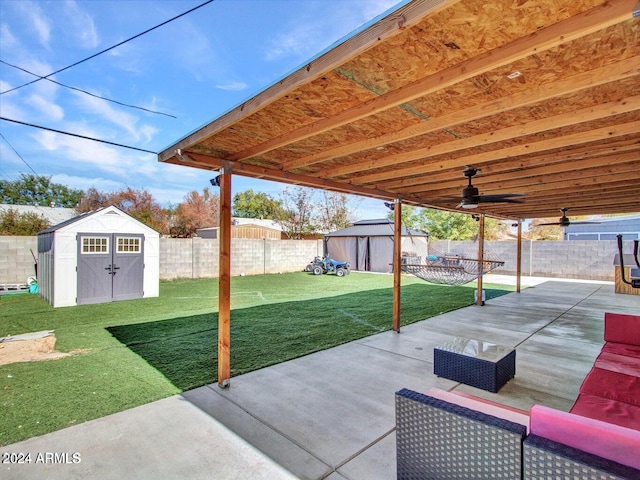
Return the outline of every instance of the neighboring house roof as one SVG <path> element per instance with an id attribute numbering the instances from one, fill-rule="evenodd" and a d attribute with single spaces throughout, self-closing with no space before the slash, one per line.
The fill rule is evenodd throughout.
<path id="1" fill-rule="evenodd" d="M 394 227 L 393 222 L 387 219 L 374 219 L 372 220 L 364 220 L 356 222 L 351 226 L 341 230 L 324 235 L 327 237 L 347 237 L 358 236 L 362 237 L 373 236 L 394 236 Z M 402 236 L 415 236 L 428 237 L 428 233 L 403 226 L 402 229 Z"/>
<path id="2" fill-rule="evenodd" d="M 243 218 L 237 217 L 233 217 L 232 222 L 232 226 L 254 226 L 282 232 L 282 227 L 278 223 L 273 220 L 265 219 Z M 216 230 L 220 227 L 216 226 L 214 227 L 208 227 L 197 229 L 197 232 L 204 232 Z"/>
<path id="3" fill-rule="evenodd" d="M 606 217 L 597 219 L 597 221 L 601 223 L 610 222 L 627 222 L 640 221 L 640 214 L 635 214 L 633 215 L 618 216 L 610 217 Z"/>
<path id="4" fill-rule="evenodd" d="M 13 210 L 20 214 L 32 213 L 44 217 L 50 224 L 54 225 L 65 221 L 76 216 L 77 214 L 74 208 L 34 206 L 27 205 L 0 204 L 0 210 L 3 211 Z"/>
<path id="5" fill-rule="evenodd" d="M 254 225 L 275 230 L 282 231 L 282 226 L 275 221 L 270 219 L 245 218 L 237 217 L 233 217 L 233 225 Z"/>
<path id="6" fill-rule="evenodd" d="M 573 223 L 566 227 L 565 228 L 565 233 L 577 234 L 578 233 L 603 232 L 615 232 L 619 231 L 619 233 L 632 232 L 640 232 L 640 214 L 609 217 L 593 217 L 587 221 L 596 222 L 598 223 L 588 224 Z"/>

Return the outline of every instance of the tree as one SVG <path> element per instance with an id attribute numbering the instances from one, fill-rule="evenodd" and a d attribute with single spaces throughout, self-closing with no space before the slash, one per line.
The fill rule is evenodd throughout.
<path id="1" fill-rule="evenodd" d="M 315 233 L 318 227 L 313 223 L 314 213 L 314 204 L 315 196 L 313 190 L 305 187 L 298 187 L 293 189 L 285 188 L 280 195 L 281 199 L 282 209 L 280 216 L 275 220 L 280 224 L 288 238 L 293 239 L 301 239 L 303 236 Z"/>
<path id="2" fill-rule="evenodd" d="M 427 221 L 427 228 L 431 238 L 436 239 L 467 240 L 471 240 L 477 238 L 478 230 L 478 224 L 471 215 L 462 214 L 433 209 L 426 209 L 424 215 Z"/>
<path id="3" fill-rule="evenodd" d="M 251 189 L 235 194 L 233 200 L 233 211 L 235 216 L 245 218 L 272 219 L 276 219 L 281 215 L 282 205 L 280 201 L 276 200 L 267 194 L 262 192 L 255 192 Z"/>
<path id="4" fill-rule="evenodd" d="M 552 219 L 546 218 L 548 219 L 534 219 L 530 224 L 526 237 L 532 240 L 563 240 L 563 228 L 557 225 L 549 225 L 541 226 L 541 224 L 557 221 L 557 218 Z"/>
<path id="5" fill-rule="evenodd" d="M 23 236 L 32 236 L 45 229 L 50 226 L 49 222 L 42 216 L 32 213 L 19 213 L 15 210 L 11 208 L 0 212 L 0 235 Z"/>
<path id="6" fill-rule="evenodd" d="M 436 240 L 471 240 L 477 238 L 478 230 L 478 224 L 472 215 L 427 208 L 424 209 L 410 206 L 402 206 L 402 212 L 403 224 L 408 227 L 428 232 L 431 239 Z M 495 219 L 491 218 L 485 218 L 485 240 L 491 240 L 498 239 L 505 231 L 507 227 Z M 393 212 L 391 212 L 389 218 L 393 219 Z"/>
<path id="7" fill-rule="evenodd" d="M 64 185 L 51 182 L 51 177 L 29 174 L 22 174 L 18 180 L 12 181 L 0 180 L 0 201 L 5 204 L 24 205 L 56 206 L 69 208 L 73 208 L 77 206 L 83 193 L 81 190 L 71 189 Z"/>
<path id="8" fill-rule="evenodd" d="M 109 193 L 100 192 L 94 188 L 90 188 L 83 196 L 77 209 L 78 213 L 82 213 L 94 210 L 101 207 L 105 207 L 113 205 L 141 222 L 163 234 L 169 233 L 167 214 L 164 210 L 148 191 L 143 189 L 137 190 L 128 187 L 120 191 Z"/>
<path id="9" fill-rule="evenodd" d="M 353 210 L 349 204 L 349 197 L 343 193 L 333 192 L 324 190 L 322 193 L 321 203 L 319 208 L 318 223 L 323 232 L 327 232 L 336 231 L 350 226 L 354 221 L 353 217 L 354 215 Z"/>
<path id="10" fill-rule="evenodd" d="M 201 194 L 195 190 L 190 192 L 185 196 L 184 201 L 177 206 L 172 227 L 172 235 L 183 237 L 190 237 L 194 235 L 197 229 L 215 226 L 219 225 L 220 205 L 219 196 L 211 193 L 206 187 Z"/>

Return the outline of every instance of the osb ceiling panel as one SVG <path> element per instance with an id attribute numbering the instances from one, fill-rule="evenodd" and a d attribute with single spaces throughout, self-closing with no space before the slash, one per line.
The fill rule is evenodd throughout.
<path id="1" fill-rule="evenodd" d="M 222 168 L 233 173 L 390 200 L 400 198 L 403 203 L 463 211 L 460 207 L 461 190 L 469 183 L 462 173 L 469 164 L 482 172 L 471 179 L 481 194 L 476 210 L 463 210 L 514 219 L 557 216 L 561 207 L 569 207 L 573 215 L 640 212 L 640 18 L 633 18 L 637 0 L 607 2 L 600 0 L 414 0 L 371 25 L 259 94 L 159 154 L 160 161 L 214 170 Z M 483 202 L 482 195 L 522 193 L 521 203 Z"/>

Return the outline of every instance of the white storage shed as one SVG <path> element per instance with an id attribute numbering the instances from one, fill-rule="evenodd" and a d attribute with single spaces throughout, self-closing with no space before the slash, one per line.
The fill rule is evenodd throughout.
<path id="1" fill-rule="evenodd" d="M 38 293 L 54 307 L 101 303 L 147 297 L 157 297 L 159 293 L 159 233 L 114 206 L 110 206 L 80 215 L 38 233 Z"/>

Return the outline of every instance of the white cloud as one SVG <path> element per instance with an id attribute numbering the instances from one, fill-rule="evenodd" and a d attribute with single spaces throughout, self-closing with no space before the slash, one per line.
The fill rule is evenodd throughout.
<path id="1" fill-rule="evenodd" d="M 87 96 L 78 92 L 74 92 L 77 98 L 86 111 L 95 115 L 101 120 L 109 122 L 118 127 L 126 131 L 134 142 L 142 141 L 147 144 L 157 132 L 156 128 L 150 125 L 144 125 L 138 126 L 138 117 L 114 108 L 109 102 L 95 97 Z"/>
<path id="2" fill-rule="evenodd" d="M 157 128 L 150 125 L 142 125 L 139 129 L 139 131 L 143 138 L 143 143 L 148 144 L 158 132 Z"/>
<path id="3" fill-rule="evenodd" d="M 137 173 L 137 162 L 130 160 L 122 154 L 122 150 L 116 147 L 89 140 L 47 131 L 42 131 L 37 133 L 35 137 L 41 147 L 50 152 L 56 152 L 58 157 L 63 158 L 67 161 L 82 164 L 86 167 L 95 169 L 112 174 L 125 179 Z M 88 130 L 82 125 L 67 125 L 60 129 L 70 131 L 89 137 L 98 138 L 97 134 Z M 74 166 L 69 168 L 77 169 L 78 165 Z"/>
<path id="4" fill-rule="evenodd" d="M 94 20 L 88 13 L 82 10 L 74 0 L 67 0 L 64 5 L 66 19 L 70 28 L 66 29 L 74 35 L 78 42 L 80 47 L 88 49 L 93 49 L 97 47 L 99 43 L 99 38 Z"/>
<path id="5" fill-rule="evenodd" d="M 34 136 L 40 147 L 49 152 L 48 158 L 63 159 L 62 165 L 68 166 L 70 172 L 88 170 L 101 172 L 123 183 L 140 182 L 157 177 L 158 163 L 155 155 L 143 153 L 95 141 L 48 131 L 38 131 Z M 71 122 L 60 125 L 58 129 L 91 138 L 107 140 L 104 132 L 96 132 L 83 123 L 75 122 Z M 116 143 L 123 143 L 116 139 Z"/>
<path id="6" fill-rule="evenodd" d="M 34 88 L 38 94 L 49 99 L 50 102 L 55 96 L 60 88 L 59 86 L 52 82 L 40 80 L 19 92 L 20 94 L 33 93 Z M 26 58 L 17 65 L 29 71 L 34 73 L 33 74 L 42 76 L 50 74 L 53 70 L 53 69 L 49 63 L 39 61 L 32 58 Z M 37 78 L 33 75 L 20 72 L 19 73 L 22 79 L 27 82 L 32 81 Z"/>
<path id="7" fill-rule="evenodd" d="M 55 174 L 51 176 L 52 182 L 62 184 L 74 189 L 79 189 L 85 191 L 93 187 L 100 191 L 107 192 L 116 191 L 124 187 L 123 182 L 116 181 L 103 177 L 84 177 L 66 174 Z"/>
<path id="8" fill-rule="evenodd" d="M 233 81 L 228 81 L 228 82 L 220 84 L 216 84 L 216 88 L 227 91 L 240 91 L 244 90 L 248 88 L 248 86 L 245 82 Z"/>
<path id="9" fill-rule="evenodd" d="M 50 39 L 51 27 L 49 20 L 42 10 L 38 2 L 29 1 L 25 1 L 15 2 L 15 4 L 19 10 L 21 16 L 25 19 L 28 24 L 29 22 L 36 32 L 39 42 L 43 45 L 48 48 Z"/>
<path id="10" fill-rule="evenodd" d="M 50 120 L 59 121 L 64 118 L 64 110 L 58 105 L 50 101 L 39 95 L 31 95 L 27 98 L 26 103 L 38 111 L 43 114 Z"/>
<path id="11" fill-rule="evenodd" d="M 8 25 L 3 22 L 0 26 L 0 44 L 5 48 L 13 48 L 17 43 L 16 39 L 12 33 Z"/>

